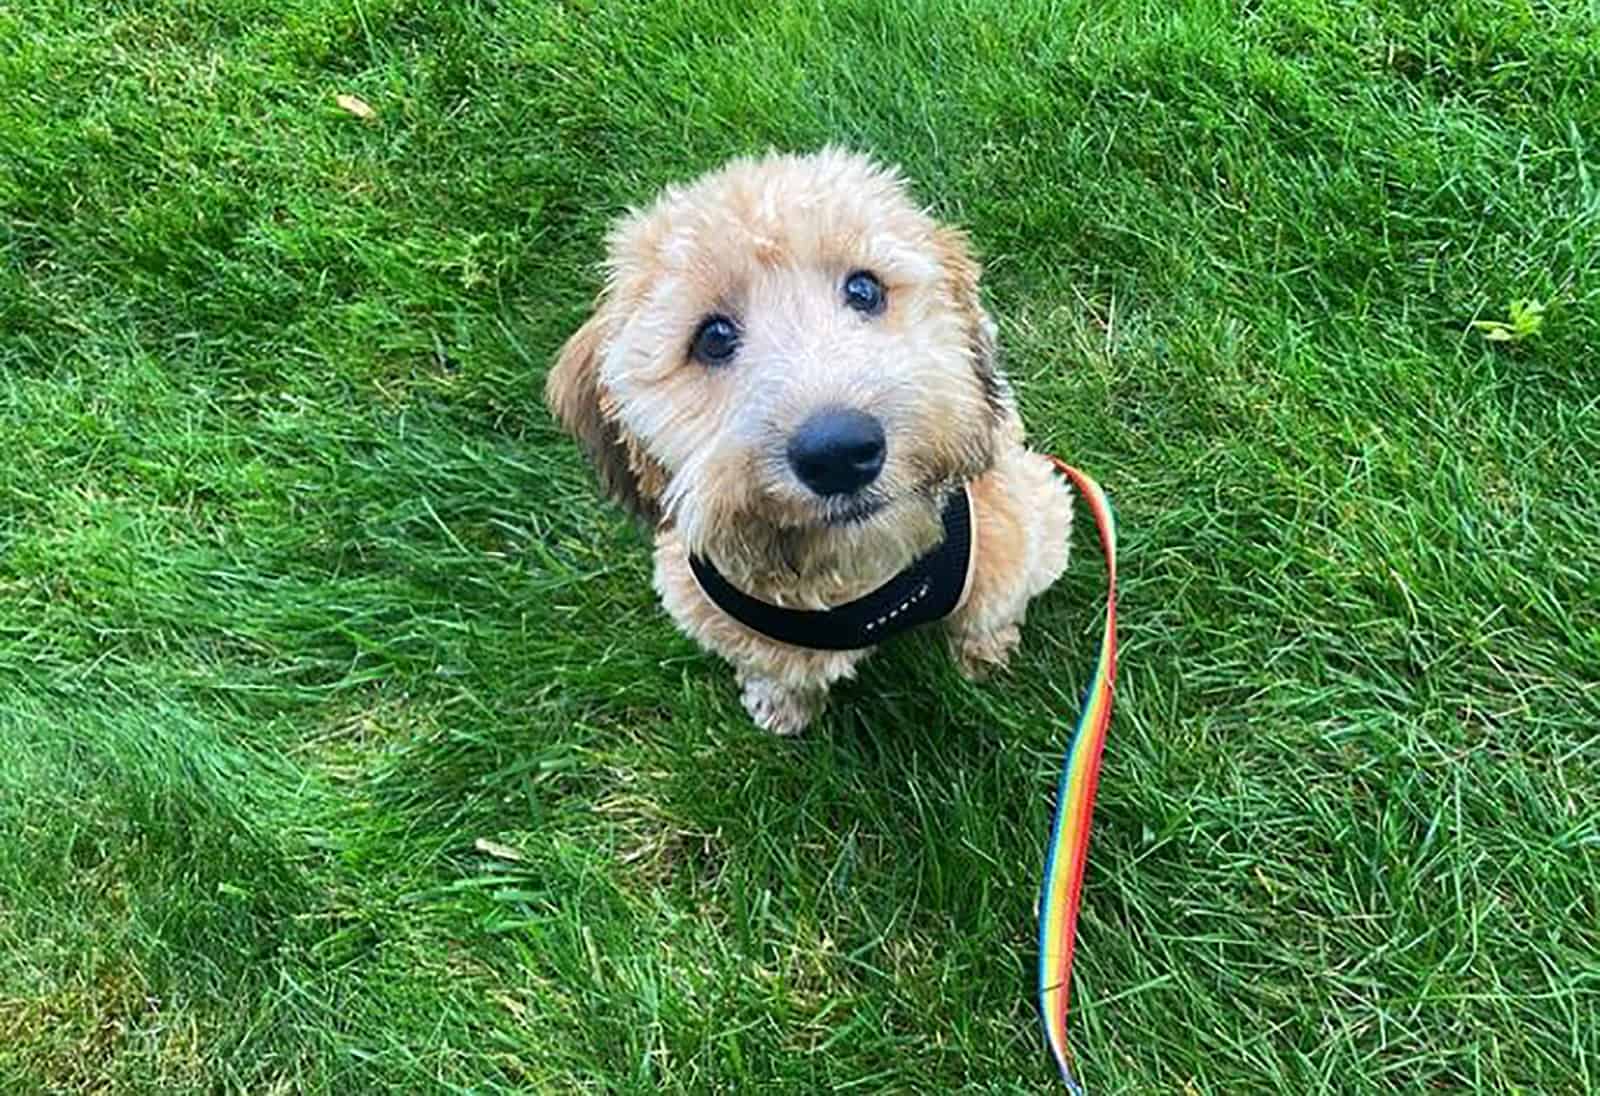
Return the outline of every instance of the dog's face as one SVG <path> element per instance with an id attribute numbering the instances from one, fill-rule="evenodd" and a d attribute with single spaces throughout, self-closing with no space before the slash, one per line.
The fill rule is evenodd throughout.
<path id="1" fill-rule="evenodd" d="M 684 188 L 669 189 L 653 206 L 622 221 L 610 239 L 607 284 L 594 314 L 566 345 L 546 387 L 549 401 L 566 426 L 584 442 L 610 494 L 650 521 L 674 524 L 691 548 L 723 560 L 752 559 L 802 572 L 859 555 L 921 549 L 935 536 L 942 491 L 983 471 L 1011 410 L 994 358 L 992 326 L 978 302 L 977 269 L 960 234 L 937 224 L 912 204 L 897 176 L 853 155 L 830 150 L 817 155 L 738 161 Z"/>

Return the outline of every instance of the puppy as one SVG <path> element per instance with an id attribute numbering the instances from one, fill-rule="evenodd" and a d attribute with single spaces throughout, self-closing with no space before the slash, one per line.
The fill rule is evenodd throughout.
<path id="1" fill-rule="evenodd" d="M 961 671 L 974 679 L 1007 664 L 1029 603 L 1065 569 L 1072 511 L 1071 491 L 1045 458 L 1027 450 L 1015 402 L 997 361 L 996 328 L 979 302 L 979 270 L 961 233 L 937 223 L 913 203 L 899 174 L 844 150 L 737 160 L 623 218 L 609 237 L 607 277 L 593 313 L 566 343 L 546 382 L 547 403 L 594 463 L 605 492 L 655 532 L 654 584 L 667 610 L 687 635 L 734 665 L 746 709 L 760 727 L 782 734 L 798 733 L 822 710 L 827 692 L 900 625 L 940 618 Z"/>

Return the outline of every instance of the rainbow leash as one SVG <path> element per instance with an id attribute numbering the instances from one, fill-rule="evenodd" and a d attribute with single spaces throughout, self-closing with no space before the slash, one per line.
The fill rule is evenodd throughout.
<path id="1" fill-rule="evenodd" d="M 1067 1047 L 1067 1016 L 1076 924 L 1102 752 L 1110 719 L 1117 658 L 1116 617 L 1116 529 L 1113 508 L 1101 487 L 1086 474 L 1052 457 L 1058 469 L 1074 483 L 1092 513 L 1103 549 L 1108 573 L 1108 590 L 1103 638 L 1094 674 L 1086 691 L 1082 709 L 1065 756 L 1059 784 L 1039 906 L 1038 997 L 1046 1039 L 1068 1089 L 1076 1095 L 1084 1091 L 1072 1075 Z"/>

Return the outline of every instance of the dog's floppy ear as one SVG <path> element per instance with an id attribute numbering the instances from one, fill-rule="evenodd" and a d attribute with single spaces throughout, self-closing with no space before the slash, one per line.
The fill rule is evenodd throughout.
<path id="1" fill-rule="evenodd" d="M 973 256 L 966 237 L 960 230 L 941 225 L 936 228 L 934 246 L 944 273 L 951 305 L 964 317 L 972 362 L 996 427 L 1016 416 L 1013 397 L 1001 367 L 996 324 L 983 307 L 978 288 L 981 266 Z"/>
<path id="2" fill-rule="evenodd" d="M 642 522 L 653 527 L 661 518 L 659 499 L 665 483 L 665 472 L 615 420 L 599 378 L 600 364 L 614 324 L 610 312 L 603 300 L 591 317 L 566 341 L 546 379 L 545 395 L 548 406 L 566 430 L 579 441 L 596 470 L 603 492 Z"/>

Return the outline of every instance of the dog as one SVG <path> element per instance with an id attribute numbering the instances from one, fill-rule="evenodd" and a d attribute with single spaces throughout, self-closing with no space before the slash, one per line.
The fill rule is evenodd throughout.
<path id="1" fill-rule="evenodd" d="M 941 620 L 960 671 L 977 680 L 1007 665 L 1028 608 L 1065 570 L 1073 511 L 1072 491 L 1046 457 L 1028 450 L 1014 396 L 999 364 L 996 326 L 979 299 L 979 268 L 963 232 L 940 223 L 913 202 L 901 173 L 857 153 L 830 147 L 817 152 L 738 159 L 621 217 L 608 238 L 605 281 L 590 316 L 564 344 L 546 380 L 546 400 L 557 419 L 583 446 L 606 493 L 654 534 L 654 585 L 665 608 L 686 635 L 733 665 L 745 709 L 762 729 L 798 734 L 822 712 L 830 686 L 852 677 L 863 658 L 903 625 Z"/>

